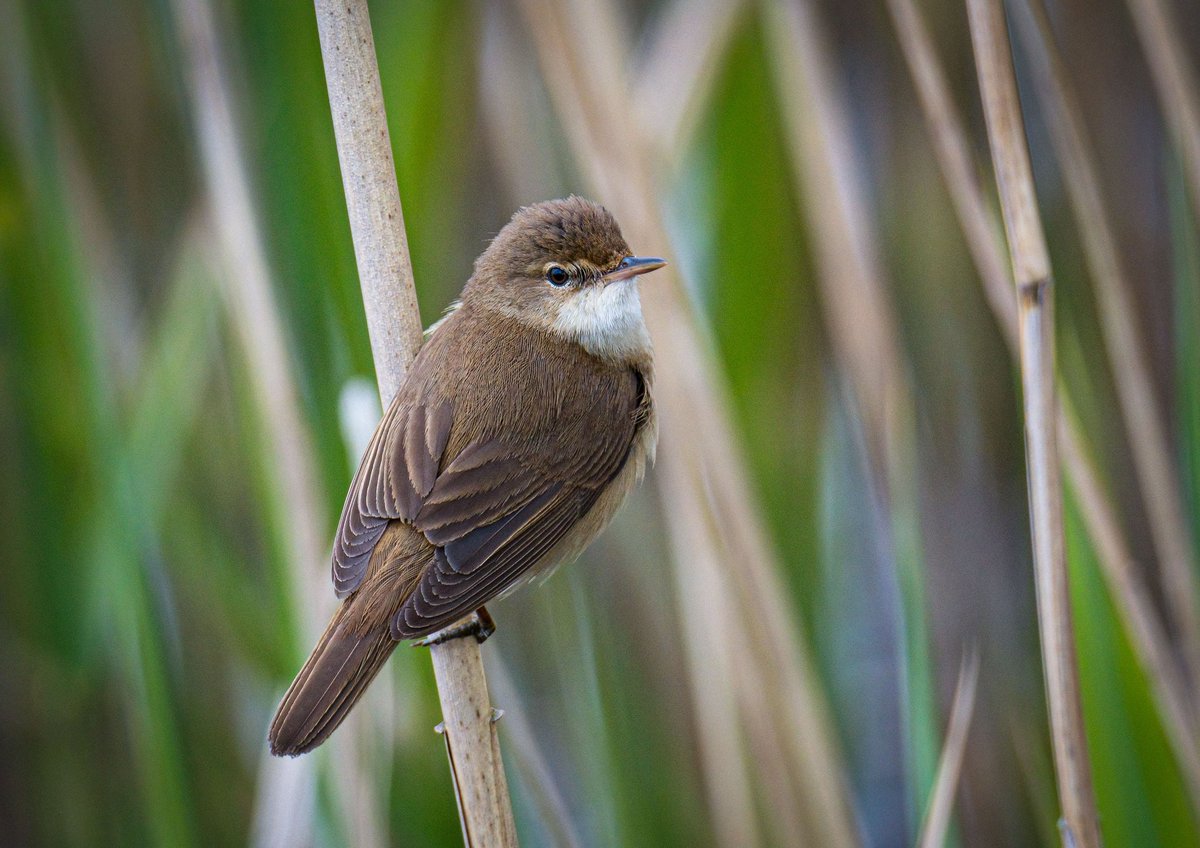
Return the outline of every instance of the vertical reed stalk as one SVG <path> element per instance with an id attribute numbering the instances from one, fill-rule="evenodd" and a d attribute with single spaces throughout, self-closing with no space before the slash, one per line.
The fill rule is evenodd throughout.
<path id="1" fill-rule="evenodd" d="M 653 129 L 653 137 L 663 163 L 669 167 L 681 164 L 683 151 L 703 113 L 713 81 L 722 66 L 722 59 L 747 3 L 743 0 L 675 0 L 659 22 L 650 46 L 630 82 L 633 87 L 631 98 L 639 125 Z"/>
<path id="2" fill-rule="evenodd" d="M 1090 446 L 1077 421 L 1069 413 L 1069 389 L 1060 381 L 1059 431 L 1063 462 L 1118 613 L 1128 633 L 1132 647 L 1150 683 L 1152 696 L 1181 769 L 1186 775 L 1196 809 L 1200 810 L 1200 747 L 1195 740 L 1187 691 L 1174 662 L 1171 645 L 1145 584 L 1137 570 L 1114 507 L 1101 482 L 1089 454 Z M 1000 241 L 992 224 L 992 213 L 977 180 L 964 125 L 950 95 L 946 75 L 912 0 L 888 0 L 896 31 L 923 110 L 937 160 L 986 297 L 1014 357 L 1018 355 L 1016 307 Z"/>
<path id="3" fill-rule="evenodd" d="M 1082 713 L 1065 552 L 1062 496 L 1057 445 L 1057 404 L 1054 367 L 1053 296 L 1051 269 L 1037 206 L 1003 10 L 999 0 L 968 0 L 967 5 L 984 109 L 1016 287 L 1025 417 L 1027 467 L 1037 600 L 1051 730 L 1066 844 L 1085 848 L 1097 848 L 1101 843 Z"/>
<path id="4" fill-rule="evenodd" d="M 285 492 L 295 516 L 294 531 L 288 535 L 289 555 L 302 572 L 302 581 L 292 605 L 315 625 L 319 601 L 309 587 L 326 556 L 322 532 L 327 522 L 321 518 L 310 439 L 302 417 L 279 312 L 271 286 L 271 277 L 235 131 L 235 117 L 222 74 L 211 7 L 200 0 L 176 0 L 175 9 L 194 107 L 193 118 L 214 228 L 231 270 L 236 268 L 236 280 L 223 288 L 232 324 L 246 352 L 257 398 L 261 398 L 264 418 L 276 432 L 271 442 L 280 491 Z"/>
<path id="5" fill-rule="evenodd" d="M 737 643 L 748 649 L 732 657 L 740 680 L 758 680 L 758 689 L 738 696 L 760 701 L 766 721 L 752 721 L 746 731 L 763 734 L 751 746 L 772 761 L 771 773 L 785 776 L 774 788 L 791 796 L 813 845 L 846 846 L 857 844 L 836 747 L 807 650 L 786 598 L 732 431 L 722 384 L 708 347 L 696 328 L 677 275 L 669 269 L 645 293 L 645 311 L 655 346 L 658 367 L 655 389 L 663 430 L 659 458 L 660 475 L 671 510 L 680 502 L 695 510 L 688 525 L 704 530 L 698 537 L 673 538 L 677 569 L 723 566 L 718 574 L 705 574 L 722 582 L 721 598 Z M 612 20 L 615 14 L 611 3 L 554 3 L 547 0 L 524 0 L 521 4 L 550 94 L 581 171 L 601 200 L 611 207 L 630 233 L 649 244 L 668 243 L 651 172 L 654 161 L 646 127 L 637 124 L 620 64 L 624 52 Z M 743 772 L 738 768 L 704 774 L 713 792 Z M 590 50 L 577 50 L 579 32 L 587 32 Z M 693 561 L 690 552 L 702 546 L 712 550 Z M 697 690 L 693 697 L 707 697 L 707 690 Z M 736 832 L 733 820 L 724 832 Z"/>
<path id="6" fill-rule="evenodd" d="M 844 93 L 837 75 L 819 9 L 807 0 L 765 3 L 767 38 L 781 102 L 793 177 L 812 231 L 824 319 L 840 371 L 848 385 L 866 437 L 871 500 L 881 519 L 876 524 L 892 570 L 879 576 L 887 602 L 899 607 L 900 650 L 897 663 L 904 682 L 897 692 L 909 781 L 908 796 L 915 810 L 923 807 L 936 770 L 936 709 L 930 658 L 919 524 L 913 403 L 897 323 L 889 297 L 889 283 L 878 257 L 875 234 L 857 166 Z"/>
<path id="7" fill-rule="evenodd" d="M 315 0 L 317 22 L 340 164 L 381 399 L 386 407 L 402 384 L 404 373 L 422 343 L 422 331 L 366 0 Z M 430 648 L 444 717 L 443 725 L 466 845 L 472 848 L 516 846 L 516 834 L 479 645 L 473 638 L 456 638 Z"/>
<path id="8" fill-rule="evenodd" d="M 1078 103 L 1074 98 L 1041 2 L 1028 0 L 1015 19 L 1034 60 L 1034 80 L 1045 107 L 1052 141 L 1055 147 L 1095 288 L 1108 355 L 1158 558 L 1168 608 L 1177 631 L 1192 689 L 1200 682 L 1200 613 L 1193 545 L 1170 450 L 1167 429 L 1155 397 L 1145 344 L 1138 326 L 1128 276 L 1119 255 L 1115 227 L 1101 191 L 1097 165 Z"/>
<path id="9" fill-rule="evenodd" d="M 996 233 L 992 216 L 979 181 L 963 121 L 954 104 L 946 74 L 934 51 L 931 40 L 913 0 L 887 0 L 898 38 L 918 96 L 941 172 L 989 304 L 1011 349 L 1016 353 L 1017 339 L 1016 307 L 1009 272 Z"/>
<path id="10" fill-rule="evenodd" d="M 849 379 L 868 440 L 869 465 L 885 501 L 889 496 L 889 478 L 895 470 L 896 452 L 906 450 L 910 395 L 896 328 L 872 237 L 873 229 L 859 188 L 858 173 L 851 155 L 853 141 L 818 14 L 809 2 L 774 2 L 767 4 L 765 22 L 781 98 L 793 173 L 812 225 L 825 320 L 839 366 Z"/>
<path id="11" fill-rule="evenodd" d="M 1193 208 L 1200 214 L 1200 92 L 1194 72 L 1189 64 L 1189 55 L 1178 35 L 1180 31 L 1163 0 L 1126 0 L 1150 69 L 1164 115 L 1173 133 L 1182 158 L 1190 189 Z"/>
<path id="12" fill-rule="evenodd" d="M 920 848 L 942 848 L 949 829 L 955 794 L 957 790 L 973 712 L 978 679 L 979 661 L 978 654 L 973 651 L 962 661 L 944 744 L 938 767 L 937 775 L 924 822 L 917 844 Z"/>

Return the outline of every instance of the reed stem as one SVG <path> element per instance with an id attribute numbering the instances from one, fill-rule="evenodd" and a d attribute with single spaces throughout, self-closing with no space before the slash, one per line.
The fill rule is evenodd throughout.
<path id="1" fill-rule="evenodd" d="M 973 651 L 963 657 L 935 783 L 917 844 L 921 848 L 942 848 L 950 827 L 954 798 L 957 791 L 973 713 L 978 680 L 979 656 Z"/>
<path id="2" fill-rule="evenodd" d="M 1055 44 L 1044 8 L 1038 0 L 1027 0 L 1015 23 L 1031 48 L 1035 85 L 1043 101 L 1050 134 L 1057 153 L 1095 290 L 1108 356 L 1155 547 L 1167 608 L 1180 641 L 1188 679 L 1194 691 L 1200 672 L 1200 610 L 1192 542 L 1180 488 L 1174 474 L 1168 432 L 1156 398 L 1146 347 L 1137 323 L 1131 286 L 1117 247 L 1116 228 L 1100 187 L 1099 170 L 1079 107 Z"/>
<path id="3" fill-rule="evenodd" d="M 370 22 L 366 0 L 315 0 L 319 35 L 350 224 L 380 392 L 385 407 L 401 386 L 406 370 L 422 344 L 422 332 Z M 517 840 L 479 644 L 471 637 L 448 640 L 430 648 L 443 712 L 446 740 L 466 845 L 472 848 L 516 846 Z"/>
<path id="4" fill-rule="evenodd" d="M 999 0 L 968 0 L 967 6 L 978 75 L 1017 294 L 1019 343 L 1024 400 L 1027 466 L 1037 602 L 1056 774 L 1063 813 L 1064 843 L 1084 848 L 1101 845 L 1082 711 L 1065 550 L 1062 495 L 1057 442 L 1057 408 L 1053 322 L 1053 285 L 1050 263 L 1039 216 L 1003 10 Z"/>
<path id="5" fill-rule="evenodd" d="M 1187 690 L 1175 662 L 1170 641 L 1134 561 L 1114 507 L 1095 468 L 1088 440 L 1075 418 L 1069 414 L 1071 394 L 1060 378 L 1059 434 L 1063 463 L 1110 593 L 1134 651 L 1150 683 L 1155 705 L 1197 806 L 1200 810 L 1200 746 L 1196 745 Z M 951 98 L 947 76 L 913 0 L 888 0 L 895 28 L 925 116 L 936 157 L 986 297 L 1013 357 L 1018 355 L 1016 303 L 991 209 L 975 176 L 976 170 L 962 119 Z"/>
<path id="6" fill-rule="evenodd" d="M 1189 61 L 1194 58 L 1194 48 L 1191 56 L 1179 37 L 1180 29 L 1164 0 L 1126 0 L 1156 88 L 1164 117 L 1171 129 L 1183 163 L 1194 209 L 1200 214 L 1200 87 Z"/>
<path id="7" fill-rule="evenodd" d="M 657 367 L 655 394 L 662 430 L 657 471 L 669 510 L 687 514 L 672 526 L 677 569 L 709 569 L 720 563 L 720 573 L 704 575 L 723 584 L 722 601 L 733 644 L 746 648 L 735 655 L 728 643 L 717 648 L 731 653 L 737 681 L 757 683 L 752 691 L 739 691 L 742 721 L 758 760 L 705 773 L 710 793 L 724 799 L 746 797 L 739 784 L 745 774 L 772 775 L 772 794 L 789 798 L 810 843 L 826 846 L 851 846 L 859 844 L 843 779 L 840 756 L 802 631 L 785 603 L 778 563 L 771 550 L 732 427 L 723 382 L 704 337 L 698 331 L 679 276 L 669 266 L 654 286 L 645 288 L 644 308 L 654 342 Z M 614 4 L 525 0 L 520 5 L 537 52 L 549 92 L 582 174 L 596 194 L 638 239 L 652 245 L 668 243 L 655 182 L 656 151 L 646 127 L 638 124 L 622 65 L 623 43 L 616 31 Z M 714 814 L 730 817 L 713 825 L 722 835 L 739 833 L 743 810 L 734 815 L 727 803 L 710 805 Z M 694 700 L 711 697 L 699 669 L 691 668 Z M 590 50 L 577 50 L 577 32 L 588 32 Z M 705 709 L 704 716 L 726 715 L 725 709 Z M 741 734 L 742 728 L 734 725 L 719 732 Z M 687 526 L 696 534 L 685 536 L 674 529 Z M 758 709 L 744 707 L 752 699 Z M 699 86 L 707 76 L 695 76 Z"/>

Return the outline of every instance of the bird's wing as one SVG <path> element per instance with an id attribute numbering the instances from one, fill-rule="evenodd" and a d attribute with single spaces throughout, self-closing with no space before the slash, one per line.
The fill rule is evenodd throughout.
<path id="1" fill-rule="evenodd" d="M 511 586 L 558 543 L 583 518 L 628 459 L 637 431 L 644 422 L 648 394 L 641 376 L 628 371 L 608 382 L 608 390 L 592 392 L 585 403 L 567 403 L 566 415 L 546 417 L 545 432 L 523 432 L 519 441 L 501 436 L 472 440 L 441 470 L 413 523 L 436 548 L 434 560 L 391 623 L 394 638 L 412 638 L 434 632 L 465 616 Z"/>
<path id="2" fill-rule="evenodd" d="M 472 612 L 508 588 L 554 547 L 589 510 L 607 483 L 617 474 L 629 453 L 631 430 L 625 438 L 614 439 L 599 447 L 606 455 L 596 463 L 598 473 L 581 485 L 564 481 L 561 475 L 524 471 L 511 478 L 512 484 L 488 488 L 495 477 L 490 469 L 481 466 L 456 476 L 450 500 L 439 500 L 440 479 L 418 519 L 418 527 L 437 544 L 433 564 L 425 570 L 417 587 L 393 619 L 392 632 L 395 638 L 412 638 L 434 632 Z"/>
<path id="3" fill-rule="evenodd" d="M 390 521 L 399 519 L 412 523 L 436 549 L 434 561 L 392 622 L 395 638 L 411 638 L 432 632 L 470 613 L 507 588 L 551 550 L 584 515 L 625 464 L 638 429 L 645 423 L 649 400 L 643 379 L 628 371 L 609 390 L 597 393 L 587 404 L 570 404 L 570 421 L 548 417 L 543 432 L 523 432 L 518 440 L 499 435 L 468 440 L 460 450 L 446 451 L 456 424 L 453 406 L 401 393 L 379 425 L 350 488 L 335 538 L 333 572 L 336 591 L 341 598 L 356 590 L 365 576 L 373 549 Z M 469 433 L 471 422 L 461 422 Z"/>
<path id="4" fill-rule="evenodd" d="M 390 521 L 395 519 L 414 520 L 426 495 L 431 492 L 449 436 L 453 418 L 449 403 L 408 403 L 402 391 L 393 402 L 374 433 L 348 491 L 334 540 L 332 573 L 337 597 L 344 597 L 357 589 L 366 573 L 372 552 Z"/>

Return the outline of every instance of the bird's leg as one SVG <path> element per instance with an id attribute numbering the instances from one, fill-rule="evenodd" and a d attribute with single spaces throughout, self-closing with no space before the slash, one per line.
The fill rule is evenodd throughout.
<path id="1" fill-rule="evenodd" d="M 473 620 L 478 624 L 478 629 L 474 635 L 481 644 L 494 634 L 497 628 L 496 624 L 490 613 L 485 607 L 481 606 L 476 612 L 476 616 Z"/>
<path id="2" fill-rule="evenodd" d="M 482 643 L 496 631 L 496 625 L 492 617 L 485 607 L 480 607 L 470 618 L 428 636 L 414 643 L 415 647 L 428 647 L 466 636 L 474 636 L 478 642 Z"/>

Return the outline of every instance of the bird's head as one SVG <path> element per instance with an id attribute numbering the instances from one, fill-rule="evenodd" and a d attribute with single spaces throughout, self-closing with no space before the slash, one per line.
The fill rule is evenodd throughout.
<path id="1" fill-rule="evenodd" d="M 577 196 L 544 202 L 519 209 L 476 262 L 475 272 L 463 293 L 463 303 L 503 313 L 529 325 L 577 343 L 595 355 L 610 360 L 630 360 L 649 355 L 649 345 L 636 284 L 636 277 L 665 266 L 664 259 L 634 256 L 611 213 L 602 206 Z"/>

